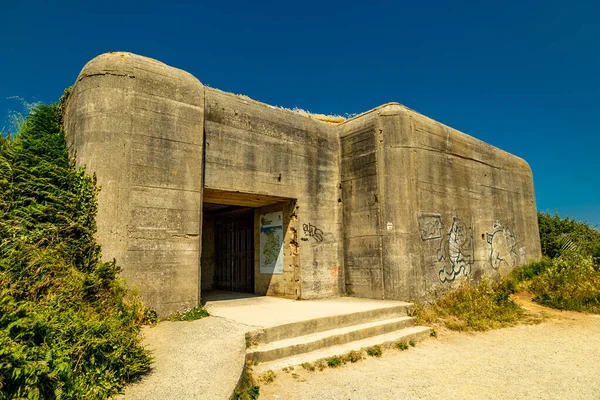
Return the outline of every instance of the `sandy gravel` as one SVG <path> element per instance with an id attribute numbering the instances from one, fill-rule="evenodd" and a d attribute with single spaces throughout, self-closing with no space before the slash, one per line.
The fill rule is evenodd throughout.
<path id="1" fill-rule="evenodd" d="M 429 339 L 406 351 L 389 350 L 379 359 L 368 359 L 336 369 L 329 369 L 319 372 L 308 372 L 299 367 L 289 373 L 278 372 L 275 381 L 269 384 L 261 383 L 261 399 L 475 399 L 600 399 L 600 316 L 551 310 L 530 302 L 523 294 L 517 300 L 532 313 L 544 316 L 544 321 L 536 325 L 523 325 L 487 332 L 470 334 L 440 331 L 437 339 Z"/>

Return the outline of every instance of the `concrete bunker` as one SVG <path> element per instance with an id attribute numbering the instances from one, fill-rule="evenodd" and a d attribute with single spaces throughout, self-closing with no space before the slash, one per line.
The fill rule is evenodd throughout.
<path id="1" fill-rule="evenodd" d="M 388 103 L 343 122 L 332 123 L 203 86 L 193 75 L 148 58 L 126 53 L 107 53 L 94 58 L 82 69 L 65 107 L 65 130 L 69 148 L 78 163 L 96 175 L 101 186 L 97 222 L 104 259 L 117 259 L 129 284 L 138 287 L 146 302 L 163 315 L 199 304 L 203 289 L 219 287 L 270 295 L 304 299 L 349 296 L 412 301 L 427 298 L 440 286 L 453 286 L 465 279 L 495 278 L 506 271 L 541 256 L 531 170 L 525 161 L 396 103 Z M 273 228 L 274 219 L 281 218 L 281 254 L 276 273 L 261 269 L 261 228 Z M 274 272 L 277 251 L 270 251 L 267 264 Z"/>

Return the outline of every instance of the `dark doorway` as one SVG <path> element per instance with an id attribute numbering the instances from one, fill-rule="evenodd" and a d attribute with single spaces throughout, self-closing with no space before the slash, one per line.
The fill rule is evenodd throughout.
<path id="1" fill-rule="evenodd" d="M 214 214 L 215 262 L 213 284 L 214 289 L 254 293 L 254 209 L 239 208 L 228 212 Z"/>

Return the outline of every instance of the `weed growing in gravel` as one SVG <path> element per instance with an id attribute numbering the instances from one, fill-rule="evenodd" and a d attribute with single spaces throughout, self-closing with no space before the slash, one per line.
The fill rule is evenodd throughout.
<path id="1" fill-rule="evenodd" d="M 376 345 L 366 349 L 367 354 L 370 356 L 375 357 L 380 357 L 382 354 L 382 350 L 381 346 L 377 345 Z"/>
<path id="2" fill-rule="evenodd" d="M 234 393 L 233 400 L 253 400 L 258 399 L 260 392 L 260 387 L 255 384 L 254 380 L 251 375 L 249 369 L 247 369 L 242 378 L 241 382 L 239 386 Z"/>
<path id="3" fill-rule="evenodd" d="M 342 359 L 336 356 L 332 357 L 331 357 L 326 360 L 328 367 L 332 368 L 336 368 L 342 365 L 343 365 Z"/>
<path id="4" fill-rule="evenodd" d="M 315 366 L 311 363 L 302 363 L 301 366 L 303 368 L 306 370 L 311 371 L 315 371 Z"/>
<path id="5" fill-rule="evenodd" d="M 397 342 L 395 345 L 396 348 L 402 351 L 406 350 L 410 347 L 409 346 L 406 341 L 400 341 L 401 342 Z"/>
<path id="6" fill-rule="evenodd" d="M 436 330 L 432 328 L 430 332 L 430 336 L 436 338 L 437 338 L 437 334 L 438 335 Z"/>
<path id="7" fill-rule="evenodd" d="M 409 339 L 409 344 L 411 347 L 415 347 L 416 346 L 416 342 L 415 341 L 411 339 L 410 341 Z"/>
<path id="8" fill-rule="evenodd" d="M 261 376 L 261 380 L 265 383 L 271 383 L 275 380 L 276 376 L 275 372 L 271 370 L 270 369 Z"/>
<path id="9" fill-rule="evenodd" d="M 306 382 L 306 379 L 302 378 L 299 374 L 295 373 L 292 373 L 291 376 L 296 380 L 300 382 Z"/>
<path id="10" fill-rule="evenodd" d="M 323 371 L 326 367 L 327 369 L 327 363 L 323 360 L 321 360 L 317 362 L 316 367 L 319 371 Z"/>
<path id="11" fill-rule="evenodd" d="M 351 351 L 342 356 L 342 361 L 345 363 L 349 362 L 354 363 L 363 359 L 363 355 L 362 352 L 358 351 Z"/>

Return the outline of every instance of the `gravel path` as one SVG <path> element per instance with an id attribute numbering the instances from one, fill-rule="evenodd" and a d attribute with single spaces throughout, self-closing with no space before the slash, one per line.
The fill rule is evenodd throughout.
<path id="1" fill-rule="evenodd" d="M 517 300 L 533 314 L 544 316 L 544 321 L 536 325 L 523 325 L 482 333 L 467 334 L 441 330 L 437 339 L 429 339 L 406 351 L 388 350 L 379 360 L 371 358 L 335 369 L 310 372 L 297 367 L 291 373 L 279 372 L 273 384 L 260 383 L 261 399 L 451 399 L 600 399 L 600 316 L 551 310 L 533 303 L 522 294 Z"/>
<path id="2" fill-rule="evenodd" d="M 139 382 L 125 387 L 125 395 L 119 399 L 126 400 L 183 399 L 230 399 L 243 371 L 246 347 L 244 334 L 247 330 L 247 326 L 220 317 L 208 317 L 199 320 L 187 322 L 162 322 L 153 327 L 146 327 L 142 332 L 146 347 L 153 352 L 154 359 L 152 371 Z"/>

